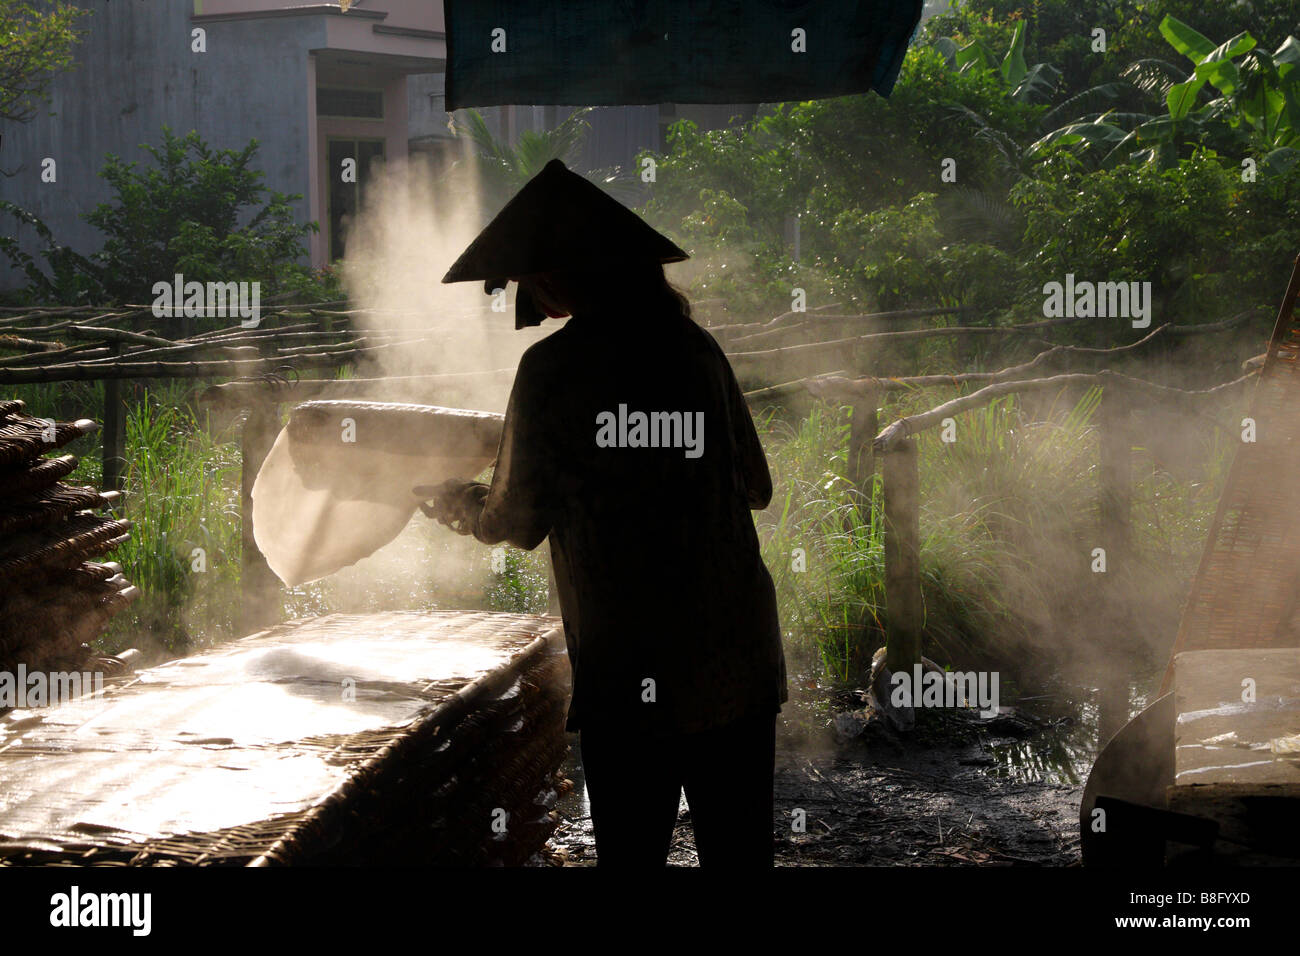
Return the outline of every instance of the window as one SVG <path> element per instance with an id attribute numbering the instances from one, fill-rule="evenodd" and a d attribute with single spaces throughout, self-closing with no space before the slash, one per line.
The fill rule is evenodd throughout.
<path id="1" fill-rule="evenodd" d="M 384 140 L 350 139 L 329 138 L 327 146 L 328 205 L 329 227 L 330 261 L 341 258 L 344 252 L 345 232 L 353 216 L 364 200 L 366 189 L 372 177 L 382 166 L 385 156 Z M 356 171 L 356 182 L 345 182 L 343 176 L 344 162 L 354 158 Z"/>
<path id="2" fill-rule="evenodd" d="M 350 118 L 383 119 L 383 93 L 379 91 L 353 89 L 325 88 L 317 87 L 317 115 Z"/>

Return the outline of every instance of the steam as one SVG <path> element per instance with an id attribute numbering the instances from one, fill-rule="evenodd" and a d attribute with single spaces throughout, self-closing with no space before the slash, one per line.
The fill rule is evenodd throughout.
<path id="1" fill-rule="evenodd" d="M 341 274 L 346 292 L 358 313 L 353 327 L 398 345 L 381 350 L 379 358 L 358 365 L 355 377 L 369 379 L 513 370 L 525 348 L 560 326 L 549 321 L 540 329 L 514 330 L 512 298 L 497 312 L 479 282 L 442 284 L 441 277 L 497 210 L 484 208 L 474 166 L 467 154 L 440 175 L 421 157 L 393 162 L 371 173 L 359 211 L 347 227 Z M 346 612 L 438 606 L 461 608 L 478 606 L 493 577 L 493 550 L 417 515 L 397 538 L 370 557 L 326 579 L 320 586 L 332 607 Z M 366 394 L 365 398 L 504 412 L 509 394 L 512 374 L 479 374 L 442 381 L 407 382 L 392 380 Z"/>
<path id="2" fill-rule="evenodd" d="M 926 512 L 944 516 L 942 532 L 951 536 L 949 558 L 969 539 L 988 543 L 950 566 L 961 578 L 951 582 L 954 602 L 964 593 L 989 593 L 1029 631 L 1034 648 L 1048 659 L 1107 680 L 1133 673 L 1133 665 L 1115 655 L 1116 643 L 1143 649 L 1158 659 L 1186 589 L 1184 567 L 1145 577 L 1148 593 L 1128 597 L 1152 624 L 1151 631 L 1115 641 L 1098 639 L 1099 588 L 1084 559 L 1096 544 L 1096 428 L 1061 425 L 1077 396 L 1058 409 L 1026 398 L 1023 420 L 988 413 L 963 416 L 957 442 L 947 455 L 924 466 L 940 472 L 924 476 Z M 522 332 L 513 329 L 513 300 L 498 312 L 478 282 L 443 285 L 440 278 L 496 210 L 484 208 L 473 164 L 465 157 L 440 174 L 419 158 L 391 163 L 371 178 L 362 207 L 349 227 L 342 273 L 348 294 L 361 313 L 354 324 L 375 334 L 419 341 L 384 350 L 379 358 L 356 369 L 358 378 L 385 378 L 514 369 L 523 350 L 561 325 L 556 320 Z M 494 579 L 492 550 L 417 516 L 394 543 L 325 582 L 333 606 L 355 611 L 426 606 L 433 601 L 449 608 L 480 606 L 484 590 Z M 670 268 L 670 279 L 707 300 L 730 321 L 766 320 L 790 307 L 783 301 L 775 311 L 745 301 L 745 290 L 758 281 L 751 259 L 728 255 L 725 281 L 711 289 L 704 284 L 708 263 L 697 258 Z M 504 412 L 512 376 L 484 374 L 419 385 L 394 381 L 367 397 Z M 807 369 L 805 360 L 773 351 L 769 360 L 741 372 L 747 386 L 785 381 L 828 368 L 824 353 Z M 1149 481 L 1163 469 L 1146 448 L 1149 424 L 1135 421 L 1134 481 L 1162 496 L 1175 484 Z M 1158 502 L 1134 500 L 1135 544 L 1151 544 L 1148 528 L 1167 518 Z M 1156 429 L 1169 442 L 1188 448 L 1187 458 L 1199 458 L 1205 443 L 1204 429 Z M 1187 503 L 1181 522 L 1204 522 L 1203 503 Z M 886 353 L 876 357 L 874 372 L 885 373 L 904 357 Z M 930 405 L 951 392 L 926 392 L 913 401 Z M 903 412 L 892 399 L 885 420 Z M 1139 363 L 1130 373 L 1157 372 Z M 1195 555 L 1179 555 L 1177 564 L 1185 566 Z M 1020 525 L 1031 519 L 1037 534 Z"/>
<path id="3" fill-rule="evenodd" d="M 373 334 L 423 341 L 385 350 L 378 361 L 358 368 L 361 378 L 493 371 L 514 368 L 525 347 L 555 329 L 514 331 L 512 300 L 503 311 L 493 311 L 480 282 L 442 284 L 442 276 L 496 210 L 484 210 L 473 163 L 466 157 L 439 176 L 423 158 L 390 163 L 371 177 L 359 212 L 349 225 L 341 276 L 350 298 L 362 312 L 354 325 Z M 509 391 L 510 377 L 485 375 L 470 380 L 402 388 L 415 401 L 503 412 Z"/>

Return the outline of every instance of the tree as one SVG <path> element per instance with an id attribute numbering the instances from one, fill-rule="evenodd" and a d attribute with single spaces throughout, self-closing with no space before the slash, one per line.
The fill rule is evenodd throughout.
<path id="1" fill-rule="evenodd" d="M 103 297 L 102 274 L 97 266 L 68 246 L 58 243 L 48 226 L 33 214 L 6 200 L 0 200 L 0 213 L 10 214 L 18 223 L 32 228 L 41 244 L 38 254 L 48 267 L 48 273 L 36 262 L 36 257 L 24 251 L 15 236 L 0 235 L 0 254 L 6 257 L 14 268 L 28 277 L 28 284 L 23 293 L 33 303 L 56 303 L 62 305 L 87 305 Z"/>
<path id="2" fill-rule="evenodd" d="M 1187 24 L 1169 15 L 1161 21 L 1160 29 L 1167 42 L 1192 64 L 1192 71 L 1179 83 L 1180 66 L 1151 58 L 1134 62 L 1121 75 L 1167 111 L 1161 114 L 1106 111 L 1083 116 L 1043 137 L 1031 147 L 1031 153 L 1056 143 L 1078 147 L 1108 166 L 1131 160 L 1156 163 L 1169 169 L 1192 147 L 1211 145 L 1255 155 L 1266 173 L 1284 172 L 1300 158 L 1300 41 L 1289 35 L 1272 54 L 1258 47 L 1254 36 L 1244 31 L 1218 45 Z M 1084 101 L 1119 85 L 1111 83 L 1077 95 L 1069 102 Z"/>
<path id="3" fill-rule="evenodd" d="M 1000 50 L 1001 33 L 1010 25 L 1026 27 L 1023 55 L 1028 62 L 1050 63 L 1059 74 L 1061 88 L 1075 90 L 1102 81 L 1093 74 L 1108 70 L 1108 56 L 1094 51 L 1094 30 L 1100 28 L 1113 38 L 1123 26 L 1139 14 L 1141 4 L 1134 0 L 968 0 L 953 3 L 948 11 L 932 18 L 926 25 L 926 35 L 933 39 L 960 35 L 962 42 L 983 41 Z"/>
<path id="4" fill-rule="evenodd" d="M 26 122 L 36 115 L 42 103 L 48 101 L 47 88 L 55 74 L 73 66 L 72 50 L 83 34 L 75 29 L 77 21 L 89 12 L 60 2 L 51 9 L 38 10 L 35 5 L 24 0 L 0 0 L 0 120 Z"/>
<path id="5" fill-rule="evenodd" d="M 559 159 L 572 167 L 591 128 L 587 116 L 593 111 L 590 106 L 574 111 L 552 128 L 539 131 L 527 130 L 521 133 L 515 146 L 495 136 L 480 113 L 471 109 L 462 111 L 456 121 L 456 130 L 473 144 L 479 172 L 490 210 L 498 209 L 553 159 Z M 633 188 L 617 168 L 588 171 L 587 177 L 620 198 L 628 198 Z"/>
<path id="6" fill-rule="evenodd" d="M 1000 55 L 982 39 L 978 38 L 961 47 L 952 37 L 940 37 L 932 44 L 945 58 L 950 68 L 963 72 L 974 69 L 995 72 L 1006 85 L 1012 98 L 1022 102 L 1043 102 L 1050 98 L 1060 78 L 1060 71 L 1045 62 L 1036 63 L 1032 68 L 1028 67 L 1025 58 L 1025 22 L 1020 20 L 1015 26 L 1012 39 L 1005 54 Z"/>
<path id="7" fill-rule="evenodd" d="M 250 165 L 259 145 L 256 139 L 240 150 L 213 150 L 193 131 L 179 138 L 164 126 L 162 147 L 142 146 L 157 162 L 157 168 L 141 169 L 110 154 L 101 175 L 115 189 L 115 201 L 99 205 L 84 218 L 107 235 L 104 247 L 92 257 L 101 265 L 107 293 L 117 301 L 138 302 L 151 300 L 154 282 L 169 281 L 176 272 L 198 281 L 260 280 L 272 286 L 263 295 L 276 293 L 282 280 L 296 269 L 295 261 L 307 253 L 299 240 L 318 228 L 317 223 L 297 224 L 289 202 L 302 197 L 267 191 L 262 182 L 264 174 Z"/>

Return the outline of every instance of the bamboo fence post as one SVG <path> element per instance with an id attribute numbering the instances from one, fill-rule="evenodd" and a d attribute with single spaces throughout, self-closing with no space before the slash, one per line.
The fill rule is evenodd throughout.
<path id="1" fill-rule="evenodd" d="M 921 640 L 924 612 L 921 590 L 919 556 L 919 471 L 916 440 L 907 438 L 898 442 L 882 456 L 885 583 L 887 611 L 886 647 L 886 665 L 892 673 L 908 673 L 921 658 Z"/>
<path id="2" fill-rule="evenodd" d="M 1100 506 L 1102 542 L 1107 551 L 1107 566 L 1109 570 L 1112 556 L 1122 563 L 1129 559 L 1131 548 L 1132 469 L 1131 452 L 1132 447 L 1130 413 L 1122 392 L 1113 386 L 1104 390 L 1100 408 L 1100 462 L 1099 472 L 1101 485 Z"/>
<path id="3" fill-rule="evenodd" d="M 119 491 L 123 490 L 126 461 L 126 411 L 123 394 L 123 379 L 112 379 L 103 382 L 104 390 L 102 466 L 102 485 L 105 490 Z M 122 348 L 120 342 L 111 348 L 115 355 L 121 353 Z"/>
<path id="4" fill-rule="evenodd" d="M 868 511 L 871 504 L 871 482 L 875 469 L 875 458 L 872 442 L 879 429 L 878 407 L 881 393 L 875 389 L 867 389 L 852 405 L 852 414 L 849 443 L 849 477 L 860 495 L 864 498 Z"/>
<path id="5" fill-rule="evenodd" d="M 1099 581 L 1102 613 L 1102 642 L 1108 650 L 1120 651 L 1126 644 L 1133 622 L 1128 584 L 1133 580 L 1131 515 L 1132 499 L 1131 417 L 1125 394 L 1112 385 L 1103 391 L 1099 419 L 1099 522 L 1101 545 L 1105 550 L 1106 570 Z M 1103 676 L 1099 706 L 1099 742 L 1105 742 L 1128 721 L 1128 700 L 1127 683 L 1108 674 Z"/>
<path id="6" fill-rule="evenodd" d="M 241 432 L 241 593 L 240 634 L 252 633 L 278 621 L 281 611 L 278 581 L 255 543 L 252 514 L 252 488 L 258 472 L 272 446 L 280 428 L 278 404 L 274 399 L 250 403 L 249 413 Z"/>

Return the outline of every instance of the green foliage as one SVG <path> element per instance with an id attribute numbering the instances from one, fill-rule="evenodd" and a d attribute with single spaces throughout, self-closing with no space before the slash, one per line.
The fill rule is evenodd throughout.
<path id="1" fill-rule="evenodd" d="M 1164 16 L 1159 31 L 1176 52 L 1191 62 L 1192 72 L 1179 81 L 1177 65 L 1150 58 L 1133 62 L 1121 72 L 1133 90 L 1157 100 L 1164 113 L 1104 112 L 1086 115 L 1048 133 L 1030 148 L 1035 154 L 1052 145 L 1074 147 L 1097 165 L 1110 166 L 1126 161 L 1153 162 L 1166 169 L 1198 146 L 1210 146 L 1240 154 L 1253 154 L 1266 176 L 1287 170 L 1300 156 L 1300 41 L 1288 36 L 1273 54 L 1257 48 L 1256 39 L 1244 30 L 1218 45 L 1178 18 Z M 1124 84 L 1107 84 L 1081 95 L 1094 102 L 1101 91 Z M 1206 99 L 1206 90 L 1218 91 L 1219 96 Z"/>
<path id="2" fill-rule="evenodd" d="M 1106 57 L 1092 51 L 1092 29 L 1101 28 L 1114 38 L 1137 5 L 1126 0 L 966 0 L 932 19 L 925 26 L 929 38 L 956 37 L 966 42 L 980 40 L 992 49 L 1005 49 L 1008 32 L 1024 25 L 1023 56 L 1026 62 L 1052 64 L 1065 88 L 1076 89 L 1095 83 L 1094 74 L 1105 63 Z"/>
<path id="3" fill-rule="evenodd" d="M 287 269 L 283 275 L 281 286 L 281 293 L 289 301 L 295 303 L 326 302 L 344 300 L 346 296 L 340 273 L 334 264 L 328 264 L 318 269 L 298 268 Z"/>
<path id="4" fill-rule="evenodd" d="M 93 257 L 102 267 L 106 293 L 117 302 L 152 302 L 152 286 L 182 272 L 188 281 L 262 281 L 264 297 L 280 292 L 288 276 L 302 272 L 294 263 L 307 253 L 301 242 L 318 224 L 296 224 L 290 202 L 302 197 L 267 191 L 261 184 L 265 174 L 250 166 L 258 148 L 256 139 L 240 150 L 210 148 L 194 130 L 179 138 L 164 126 L 162 146 L 142 145 L 157 165 L 143 170 L 110 154 L 101 175 L 114 190 L 114 201 L 101 204 L 84 218 L 107 236 L 103 248 Z"/>
<path id="5" fill-rule="evenodd" d="M 590 129 L 587 118 L 594 108 L 584 107 L 575 110 L 550 129 L 523 131 L 513 146 L 493 133 L 480 113 L 472 109 L 460 111 L 455 121 L 458 134 L 466 137 L 474 147 L 474 157 L 481 186 L 487 198 L 486 211 L 492 215 L 552 160 L 558 159 L 571 167 L 575 165 Z M 636 191 L 637 185 L 616 169 L 597 169 L 584 175 L 616 196 L 628 200 Z"/>
<path id="6" fill-rule="evenodd" d="M 698 211 L 702 187 L 724 192 L 747 210 L 747 222 L 761 242 L 780 242 L 788 215 L 805 214 L 803 239 L 814 242 L 819 229 L 828 229 L 839 211 L 853 207 L 869 209 L 906 202 L 923 189 L 932 188 L 943 159 L 955 158 L 964 184 L 993 184 L 1002 180 L 1002 169 L 996 148 L 978 136 L 954 110 L 960 105 L 993 119 L 998 127 L 1020 137 L 1032 132 L 1043 109 L 1008 98 L 1000 77 L 988 71 L 954 72 L 936 49 L 914 48 L 906 59 L 893 95 L 887 101 L 873 94 L 779 105 L 742 127 L 704 132 L 686 120 L 670 127 L 665 154 L 657 157 L 657 180 L 646 214 L 670 230 Z"/>
<path id="7" fill-rule="evenodd" d="M 1054 664 L 1091 653 L 1088 608 L 1098 599 L 1088 561 L 1097 530 L 1097 412 L 1101 395 L 1095 388 L 1075 401 L 1050 400 L 1031 409 L 1010 396 L 958 416 L 958 441 L 944 444 L 933 431 L 920 435 L 921 564 L 926 654 L 947 665 L 996 660 L 1006 667 L 1049 658 Z M 788 648 L 838 682 L 861 682 L 886 629 L 880 480 L 873 481 L 869 502 L 856 494 L 847 477 L 848 410 L 817 404 L 797 425 L 775 424 L 767 448 L 776 486 L 772 505 L 757 517 L 764 557 L 776 583 Z M 1193 476 L 1175 477 L 1144 449 L 1136 451 L 1134 472 L 1134 542 L 1153 627 L 1171 628 L 1198 558 L 1232 451 L 1231 434 L 1212 431 L 1197 459 L 1205 468 Z M 933 406 L 940 393 L 925 390 L 905 395 L 887 413 L 892 418 Z M 795 549 L 804 549 L 806 571 L 794 567 Z"/>
<path id="8" fill-rule="evenodd" d="M 933 223 L 908 223 L 904 212 L 921 192 L 933 192 L 944 160 L 954 160 L 964 187 L 988 190 L 987 211 L 999 205 L 1004 221 L 1009 208 L 1000 199 L 1006 180 L 1005 139 L 1030 139 L 1045 108 L 1013 99 L 999 71 L 949 69 L 940 51 L 917 47 L 906 58 L 899 83 L 889 101 L 872 95 L 778 105 L 742 127 L 704 132 L 685 120 L 670 126 L 665 154 L 656 157 L 657 179 L 644 215 L 704 261 L 691 291 L 707 297 L 728 284 L 720 266 L 774 292 L 766 301 L 788 308 L 791 275 L 802 288 L 819 287 L 845 303 L 874 304 L 924 296 L 933 284 L 925 263 L 882 261 L 863 250 L 868 246 L 896 256 L 923 250 L 943 256 L 944 237 Z M 785 239 L 788 221 L 798 214 L 801 227 L 801 262 L 794 268 Z M 986 116 L 1002 138 L 990 136 L 971 124 L 965 114 Z M 992 246 L 1006 245 L 1005 224 L 980 240 Z M 988 301 L 989 282 L 984 289 L 958 297 Z M 750 256 L 750 267 L 737 268 L 735 256 Z M 713 268 L 707 260 L 724 249 L 727 253 Z M 871 218 L 889 208 L 900 210 L 891 217 Z M 949 208 L 935 211 L 946 223 Z M 903 235 L 885 234 L 896 227 Z"/>
<path id="9" fill-rule="evenodd" d="M 590 128 L 587 118 L 592 109 L 588 107 L 576 110 L 551 129 L 540 131 L 527 130 L 521 134 L 515 147 L 495 136 L 480 113 L 474 109 L 461 110 L 456 119 L 457 132 L 468 138 L 475 148 L 482 178 L 488 195 L 496 200 L 494 208 L 498 207 L 536 175 L 553 159 L 560 159 L 570 166 L 576 157 Z"/>
<path id="10" fill-rule="evenodd" d="M 850 301 L 864 301 L 883 309 L 952 305 L 974 306 L 985 314 L 1007 307 L 1016 284 L 1017 260 L 988 241 L 998 241 L 1000 230 L 1017 227 L 1012 210 L 975 191 L 951 192 L 942 207 L 935 193 L 920 193 L 905 205 L 868 212 L 853 208 L 837 217 L 832 229 L 826 269 L 844 281 L 841 290 Z M 949 237 L 962 231 L 985 240 L 953 243 Z"/>
<path id="11" fill-rule="evenodd" d="M 1231 37 L 1243 32 L 1249 33 L 1263 47 L 1273 49 L 1300 25 L 1300 9 L 1295 0 L 1250 0 L 1246 2 L 1205 2 L 1201 0 L 1147 0 L 1140 4 L 1125 4 L 1132 9 L 1124 11 L 1119 28 L 1112 31 L 1107 56 L 1117 63 L 1126 63 L 1147 57 L 1163 57 L 1168 55 L 1168 41 L 1161 27 L 1166 16 L 1187 24 L 1194 25 L 1197 31 L 1207 37 Z"/>
<path id="12" fill-rule="evenodd" d="M 19 223 L 33 228 L 42 245 L 39 255 L 44 260 L 46 268 L 42 268 L 33 256 L 22 249 L 16 236 L 0 235 L 0 254 L 4 254 L 12 266 L 26 276 L 28 281 L 21 294 L 25 303 L 38 304 L 81 305 L 101 301 L 103 287 L 100 268 L 67 246 L 58 244 L 48 226 L 37 217 L 7 200 L 0 200 L 0 212 L 9 213 Z"/>
<path id="13" fill-rule="evenodd" d="M 747 210 L 738 200 L 725 191 L 706 188 L 701 190 L 699 196 L 700 204 L 698 210 L 687 215 L 682 222 L 682 232 L 689 240 L 715 240 L 719 242 L 747 241 L 753 238 L 753 230 L 748 223 Z"/>
<path id="14" fill-rule="evenodd" d="M 884 627 L 883 536 L 878 507 L 870 510 L 855 494 L 847 475 L 848 424 L 842 412 L 820 403 L 797 425 L 775 423 L 773 440 L 765 443 L 775 484 L 772 505 L 757 517 L 764 559 L 776 587 L 788 649 L 814 662 L 818 669 L 839 681 L 859 680 L 869 667 L 871 654 Z M 803 550 L 807 570 L 795 570 L 796 549 Z"/>
<path id="15" fill-rule="evenodd" d="M 525 552 L 513 547 L 503 547 L 504 564 L 501 570 L 490 574 L 482 599 L 484 606 L 496 611 L 523 613 L 546 613 L 548 601 L 548 581 L 541 554 L 537 552 Z"/>
<path id="16" fill-rule="evenodd" d="M 934 42 L 934 48 L 944 56 L 949 67 L 963 73 L 970 71 L 982 71 L 994 73 L 998 76 L 1012 99 L 1021 102 L 1041 102 L 1049 99 L 1059 79 L 1060 72 L 1047 63 L 1037 63 L 1031 68 L 1027 66 L 1024 55 L 1025 41 L 1025 23 L 1019 20 L 1016 25 L 1006 54 L 998 55 L 982 38 L 975 38 L 963 47 L 950 37 L 941 37 Z"/>
<path id="17" fill-rule="evenodd" d="M 240 469 L 237 445 L 220 443 L 184 402 L 183 385 L 159 392 L 142 392 L 131 406 L 127 419 L 127 463 L 123 515 L 134 523 L 129 540 L 114 551 L 113 558 L 122 564 L 125 577 L 142 590 L 141 597 L 114 620 L 104 641 L 117 649 L 146 641 L 173 652 L 232 636 L 238 607 L 240 554 L 239 507 Z M 202 549 L 207 570 L 195 571 L 195 548 Z"/>
<path id="18" fill-rule="evenodd" d="M 1243 184 L 1210 153 L 1202 152 L 1166 171 L 1147 165 L 1123 165 L 1111 170 L 1087 172 L 1065 154 L 1051 157 L 1033 179 L 1023 180 L 1012 189 L 1012 199 L 1026 216 L 1025 247 L 1030 251 L 1031 295 L 1045 281 L 1059 280 L 1069 271 L 1083 278 L 1102 277 L 1109 281 L 1152 281 L 1153 298 L 1162 315 L 1176 315 L 1183 321 L 1215 317 L 1219 308 L 1233 308 L 1236 284 L 1231 273 L 1235 265 L 1225 254 L 1251 227 L 1236 214 Z"/>
<path id="19" fill-rule="evenodd" d="M 1039 317 L 1043 282 L 1069 272 L 1109 280 L 1151 280 L 1163 317 L 1188 322 L 1260 301 L 1263 288 L 1279 289 L 1300 242 L 1295 216 L 1300 152 L 1294 146 L 1300 42 L 1283 37 L 1271 54 L 1242 29 L 1221 42 L 1162 12 L 1159 57 L 1116 60 L 1085 89 L 1063 84 L 1051 105 L 1037 103 L 1027 84 L 1034 58 L 1063 50 L 1064 36 L 1036 36 L 1042 29 L 1123 32 L 1138 14 L 1124 3 L 1035 3 L 1023 10 L 999 1 L 973 3 L 931 23 L 928 45 L 910 49 L 894 94 L 775 105 L 742 127 L 704 132 L 685 122 L 672 126 L 646 215 L 692 251 L 695 295 L 726 295 L 751 312 L 785 311 L 792 286 L 819 290 L 811 305 L 833 301 L 859 309 L 959 304 L 977 307 L 976 322 Z M 786 230 L 796 214 L 801 224 L 801 262 L 793 263 Z M 956 181 L 941 178 L 950 159 Z"/>
<path id="20" fill-rule="evenodd" d="M 55 75 L 74 66 L 73 50 L 83 33 L 77 29 L 78 21 L 90 12 L 68 3 L 32 3 L 25 0 L 0 0 L 0 119 L 23 123 L 33 118 L 48 99 L 48 85 Z"/>

